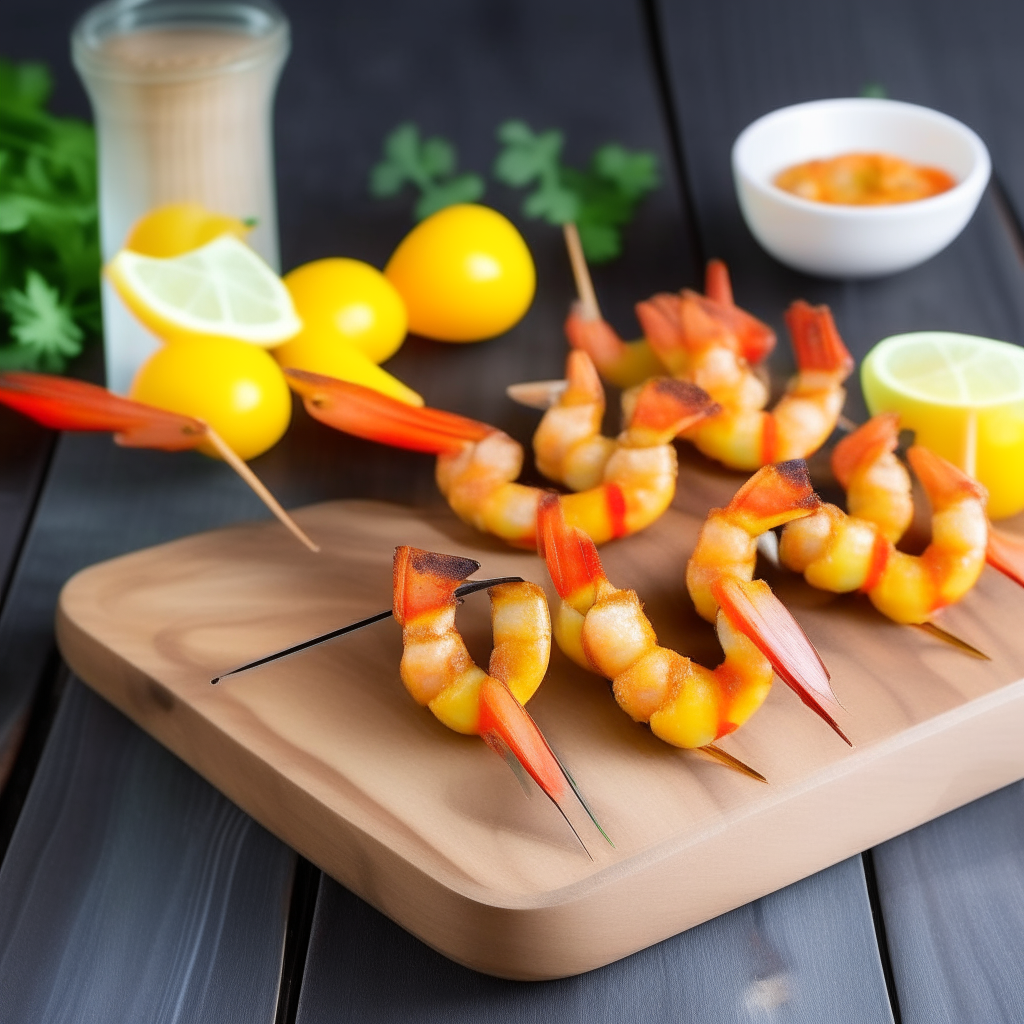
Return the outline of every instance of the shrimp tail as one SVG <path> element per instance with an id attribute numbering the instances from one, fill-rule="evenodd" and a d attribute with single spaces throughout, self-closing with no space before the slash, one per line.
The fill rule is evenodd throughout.
<path id="1" fill-rule="evenodd" d="M 472 559 L 420 549 L 405 545 L 396 548 L 393 563 L 393 613 L 396 621 L 403 626 L 409 621 L 427 612 L 436 610 L 452 602 L 455 590 L 480 568 L 480 563 Z"/>
<path id="2" fill-rule="evenodd" d="M 201 421 L 117 396 L 99 386 L 67 378 L 28 372 L 5 372 L 0 375 L 0 402 L 28 416 L 42 425 L 53 429 L 76 431 L 114 431 L 116 443 L 126 447 L 154 448 L 172 451 L 193 449 L 203 444 L 209 429 Z"/>
<path id="3" fill-rule="evenodd" d="M 736 493 L 725 510 L 728 519 L 742 526 L 752 537 L 796 519 L 802 518 L 815 511 L 822 504 L 811 484 L 807 464 L 802 458 L 761 467 Z"/>
<path id="4" fill-rule="evenodd" d="M 970 477 L 951 462 L 920 445 L 913 445 L 907 452 L 907 458 L 930 501 L 934 507 L 944 507 L 961 498 L 973 498 L 987 504 L 987 490 L 982 484 Z"/>
<path id="5" fill-rule="evenodd" d="M 668 443 L 679 433 L 705 417 L 716 414 L 722 409 L 703 389 L 692 383 L 668 377 L 657 377 L 646 381 L 639 393 L 629 423 L 630 431 L 643 431 L 645 444 Z"/>
<path id="6" fill-rule="evenodd" d="M 796 362 L 800 372 L 818 371 L 837 376 L 843 381 L 849 376 L 855 365 L 853 358 L 842 340 L 828 306 L 824 305 L 813 307 L 804 300 L 795 300 L 785 314 L 786 323 L 791 335 Z"/>
<path id="7" fill-rule="evenodd" d="M 733 306 L 734 302 L 730 276 L 727 266 L 722 259 L 712 259 L 707 262 L 705 270 L 705 293 L 706 297 L 724 306 Z"/>
<path id="8" fill-rule="evenodd" d="M 586 846 L 569 816 L 573 797 L 579 802 L 597 829 L 609 844 L 614 845 L 581 794 L 575 782 L 559 761 L 530 715 L 505 685 L 489 676 L 480 687 L 479 733 L 486 743 L 509 763 L 519 765 L 537 784 L 558 809 L 586 851 Z"/>
<path id="9" fill-rule="evenodd" d="M 849 489 L 852 476 L 858 468 L 869 465 L 886 453 L 895 452 L 899 442 L 899 426 L 900 418 L 898 413 L 884 413 L 875 416 L 840 441 L 833 451 L 831 459 L 832 469 L 838 483 L 845 489 Z"/>
<path id="10" fill-rule="evenodd" d="M 303 398 L 305 408 L 312 417 L 329 426 L 351 435 L 395 447 L 436 454 L 459 451 L 466 442 L 481 440 L 495 429 L 482 423 L 448 412 L 427 407 L 414 407 L 366 387 L 298 369 L 286 369 L 285 374 L 291 387 Z"/>
<path id="11" fill-rule="evenodd" d="M 770 662 L 780 677 L 797 695 L 801 701 L 822 718 L 847 744 L 852 745 L 829 711 L 840 706 L 831 688 L 829 674 L 816 650 L 790 612 L 773 593 L 767 583 L 761 580 L 745 581 L 723 576 L 712 583 L 712 593 L 729 622 L 746 636 Z"/>
<path id="12" fill-rule="evenodd" d="M 626 388 L 639 384 L 650 377 L 664 373 L 666 368 L 645 339 L 625 343 L 606 320 L 599 318 L 595 319 L 584 316 L 580 303 L 574 303 L 563 328 L 572 349 L 587 352 L 603 377 L 615 386 Z"/>
<path id="13" fill-rule="evenodd" d="M 544 559 L 559 597 L 572 603 L 583 594 L 591 595 L 595 584 L 606 578 L 595 544 L 585 532 L 577 528 L 570 528 L 566 522 L 560 498 L 552 491 L 541 496 L 538 508 L 537 538 L 539 556 Z"/>
<path id="14" fill-rule="evenodd" d="M 986 556 L 987 563 L 1020 585 L 1024 587 L 1024 538 L 995 529 L 990 522 L 989 526 Z"/>

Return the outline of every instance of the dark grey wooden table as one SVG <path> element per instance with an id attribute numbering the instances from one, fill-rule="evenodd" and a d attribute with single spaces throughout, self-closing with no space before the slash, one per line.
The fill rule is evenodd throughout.
<path id="1" fill-rule="evenodd" d="M 51 633 L 55 596 L 70 573 L 101 558 L 265 512 L 225 467 L 196 456 L 120 450 L 105 436 L 53 436 L 0 409 L 0 1019 L 4 1023 L 382 1021 L 922 1022 L 1024 1022 L 1024 788 L 1013 786 L 786 889 L 592 974 L 544 985 L 502 982 L 462 969 L 431 951 L 291 852 L 63 669 Z M 603 305 L 625 334 L 634 332 L 631 304 L 656 290 L 697 284 L 706 256 L 728 259 L 742 303 L 778 327 L 785 304 L 796 295 L 830 303 L 850 347 L 860 356 L 880 337 L 906 329 L 953 328 L 1024 343 L 1024 246 L 1018 215 L 1024 210 L 1024 8 L 1011 2 L 740 0 L 438 0 L 434 2 L 287 0 L 295 40 L 277 105 L 277 152 L 284 265 L 344 252 L 381 265 L 408 225 L 407 202 L 370 202 L 365 181 L 386 130 L 407 118 L 457 141 L 463 166 L 485 171 L 495 156 L 494 126 L 511 116 L 565 129 L 573 161 L 609 139 L 657 151 L 665 180 L 628 232 L 625 257 L 596 274 Z M 918 269 L 879 282 L 840 284 L 804 278 L 779 266 L 759 250 L 740 221 L 728 168 L 729 146 L 743 125 L 772 108 L 817 97 L 854 95 L 876 82 L 891 96 L 941 108 L 977 128 L 992 150 L 996 177 L 971 225 L 945 253 Z M 434 405 L 493 421 L 525 442 L 535 419 L 502 398 L 507 382 L 558 375 L 565 348 L 560 326 L 572 286 L 556 231 L 526 222 L 523 227 L 538 264 L 540 285 L 534 309 L 509 336 L 483 345 L 445 347 L 411 339 L 392 366 Z M 298 411 L 290 435 L 255 467 L 288 505 L 348 495 L 424 504 L 437 502 L 429 460 L 341 438 Z M 57 72 L 57 109 L 87 117 L 88 105 L 67 59 L 67 36 L 79 8 L 75 0 L 6 0 L 0 11 L 0 51 L 10 57 L 46 59 Z M 517 217 L 517 198 L 492 184 L 486 200 Z M 779 376 L 789 369 L 784 349 L 772 357 Z M 854 385 L 849 414 L 864 411 Z"/>

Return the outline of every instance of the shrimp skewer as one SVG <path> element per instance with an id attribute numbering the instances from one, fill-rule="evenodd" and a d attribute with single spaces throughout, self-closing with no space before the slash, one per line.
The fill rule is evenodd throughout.
<path id="1" fill-rule="evenodd" d="M 536 518 L 541 489 L 516 483 L 523 464 L 523 448 L 504 432 L 485 424 L 435 409 L 414 408 L 357 385 L 298 370 L 286 370 L 286 377 L 301 395 L 310 414 L 326 424 L 356 436 L 437 455 L 436 483 L 460 519 L 517 547 L 536 547 Z M 628 425 L 613 444 L 601 446 L 603 463 L 600 475 L 588 488 L 563 498 L 569 522 L 584 529 L 597 544 L 641 530 L 657 519 L 671 503 L 675 490 L 678 463 L 671 439 L 683 428 L 716 409 L 707 395 L 692 385 L 662 378 L 651 381 L 641 389 Z M 561 400 L 548 413 L 556 418 L 564 407 Z M 572 393 L 564 401 L 569 404 L 576 400 Z"/>
<path id="2" fill-rule="evenodd" d="M 913 518 L 912 483 L 906 467 L 894 454 L 898 445 L 899 417 L 895 412 L 875 416 L 841 441 L 832 453 L 832 468 L 837 480 L 846 492 L 849 516 L 874 523 L 886 539 L 894 544 L 902 537 Z M 1024 539 L 996 529 L 989 521 L 986 562 L 1024 587 Z"/>
<path id="3" fill-rule="evenodd" d="M 451 730 L 467 735 L 478 735 L 515 769 L 524 770 L 553 802 L 586 849 L 568 814 L 571 798 L 575 796 L 605 839 L 610 841 L 523 705 L 533 696 L 546 674 L 550 654 L 551 628 L 546 596 L 541 588 L 530 582 L 507 583 L 489 588 L 494 645 L 486 672 L 474 663 L 455 624 L 457 601 L 455 590 L 480 567 L 475 560 L 404 546 L 395 549 L 393 614 L 404 630 L 400 677 L 411 696 Z"/>
<path id="4" fill-rule="evenodd" d="M 577 664 L 610 680 L 617 704 L 636 721 L 647 723 L 656 736 L 674 746 L 720 754 L 714 741 L 738 729 L 762 705 L 770 689 L 774 673 L 772 664 L 762 651 L 763 641 L 752 617 L 733 611 L 746 604 L 761 609 L 768 620 L 778 611 L 765 584 L 720 577 L 711 585 L 721 604 L 714 621 L 725 656 L 719 667 L 709 670 L 676 651 L 660 646 L 636 592 L 615 587 L 606 577 L 594 544 L 585 534 L 566 525 L 556 496 L 550 495 L 541 502 L 539 532 L 548 569 L 561 600 L 555 618 L 554 631 L 559 647 Z M 818 669 L 820 661 L 811 653 L 809 661 Z"/>
<path id="5" fill-rule="evenodd" d="M 652 376 L 665 375 L 667 367 L 663 355 L 648 336 L 632 342 L 624 342 L 598 312 L 581 302 L 573 305 L 565 325 L 565 331 L 571 347 L 588 352 L 605 381 L 622 388 L 634 387 Z M 750 363 L 757 363 L 764 359 L 774 346 L 775 336 L 772 329 L 735 305 L 727 268 L 721 260 L 710 260 L 706 269 L 705 298 L 684 290 L 683 296 L 692 296 L 705 302 L 731 329 L 726 343 L 739 345 L 742 356 Z M 644 317 L 649 307 L 671 309 L 681 300 L 678 295 L 660 294 L 636 306 L 637 315 L 646 334 L 649 325 Z"/>
<path id="6" fill-rule="evenodd" d="M 676 305 L 674 320 L 666 309 L 647 303 L 642 315 L 650 342 L 674 375 L 691 381 L 706 390 L 723 408 L 720 413 L 682 433 L 704 454 L 734 469 L 753 470 L 770 463 L 807 457 L 823 445 L 837 424 L 845 399 L 843 383 L 855 365 L 838 332 L 827 306 L 812 307 L 803 301 L 794 302 L 785 313 L 798 367 L 785 395 L 771 411 L 763 411 L 769 394 L 762 380 L 755 374 L 737 342 L 729 342 L 730 328 L 701 297 L 689 293 Z"/>
<path id="7" fill-rule="evenodd" d="M 881 523 L 845 513 L 834 505 L 825 504 L 809 519 L 786 525 L 778 548 L 783 565 L 803 574 L 810 585 L 839 594 L 859 590 L 866 593 L 876 608 L 895 622 L 924 625 L 937 610 L 960 600 L 974 585 L 984 567 L 989 540 L 985 488 L 949 462 L 920 446 L 912 446 L 906 454 L 932 505 L 932 541 L 921 555 L 913 556 L 896 550 L 891 537 L 905 529 L 906 511 L 885 517 L 878 508 L 881 502 L 853 504 L 863 514 L 874 515 Z M 837 461 L 837 478 L 854 484 L 859 473 L 863 484 L 871 480 L 871 468 L 885 461 L 872 453 L 871 436 L 884 433 L 874 420 L 844 442 L 849 445 Z M 890 466 L 875 476 L 875 490 L 883 495 L 894 482 L 907 498 L 910 487 L 902 488 L 901 475 Z M 881 484 L 886 471 L 891 478 Z"/>
<path id="8" fill-rule="evenodd" d="M 829 674 L 801 627 L 764 582 L 753 580 L 757 554 L 757 536 L 780 525 L 811 518 L 822 505 L 811 486 L 806 464 L 801 459 L 762 468 L 743 485 L 725 508 L 710 509 L 686 568 L 686 585 L 697 612 L 709 622 L 717 623 L 721 608 L 725 608 L 731 621 L 748 623 L 748 635 L 786 684 L 846 742 L 850 743 L 829 712 L 839 706 L 829 682 Z"/>
<path id="9" fill-rule="evenodd" d="M 120 397 L 99 386 L 63 377 L 26 372 L 0 372 L 0 402 L 28 416 L 44 426 L 57 430 L 114 432 L 114 442 L 123 447 L 159 449 L 169 451 L 184 451 L 208 446 L 217 452 L 250 487 L 285 527 L 311 551 L 318 552 L 319 548 L 293 520 L 248 466 L 208 424 L 197 419 Z"/>

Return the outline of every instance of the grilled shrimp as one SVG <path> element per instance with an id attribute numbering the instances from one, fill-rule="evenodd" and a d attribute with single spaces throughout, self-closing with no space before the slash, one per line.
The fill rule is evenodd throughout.
<path id="1" fill-rule="evenodd" d="M 787 613 L 763 581 L 742 581 L 724 574 L 711 584 L 719 606 L 714 622 L 726 658 L 716 669 L 707 669 L 680 653 L 660 646 L 636 592 L 617 588 L 607 579 L 593 543 L 583 532 L 566 525 L 556 497 L 541 499 L 539 537 L 551 577 L 561 600 L 555 616 L 554 633 L 559 647 L 577 664 L 610 680 L 617 704 L 636 721 L 648 723 L 654 735 L 677 747 L 704 748 L 743 725 L 765 701 L 773 680 L 773 663 L 765 651 Z M 828 677 L 812 647 L 797 626 L 800 642 L 791 641 L 787 652 L 790 682 L 810 674 L 813 690 L 803 682 L 795 685 L 802 698 L 831 723 L 831 718 L 820 710 L 820 692 L 832 700 Z"/>
<path id="2" fill-rule="evenodd" d="M 672 373 L 661 353 L 648 337 L 625 343 L 607 322 L 599 317 L 587 317 L 581 302 L 573 305 L 565 325 L 565 331 L 571 346 L 589 354 L 604 380 L 621 388 L 629 388 L 642 383 L 650 377 Z M 730 328 L 725 344 L 738 346 L 741 355 L 748 363 L 756 364 L 768 355 L 775 343 L 775 334 L 769 327 L 735 305 L 728 270 L 722 260 L 710 260 L 706 269 L 704 298 L 687 291 L 682 294 L 699 298 Z M 646 332 L 645 311 L 650 304 L 671 306 L 679 301 L 679 295 L 661 294 L 636 307 L 638 318 Z"/>
<path id="3" fill-rule="evenodd" d="M 330 426 L 366 439 L 437 455 L 436 480 L 452 509 L 462 520 L 517 547 L 536 547 L 536 518 L 541 489 L 516 483 L 523 465 L 523 450 L 519 443 L 495 427 L 440 410 L 412 407 L 366 388 L 303 371 L 286 370 L 286 377 L 303 397 L 309 414 Z M 680 430 L 714 411 L 715 405 L 699 387 L 663 378 L 651 380 L 641 389 L 628 424 L 611 446 L 602 446 L 602 471 L 587 489 L 562 497 L 568 521 L 585 530 L 598 544 L 645 529 L 665 511 L 674 496 L 678 466 L 672 439 Z M 565 407 L 561 400 L 546 413 L 555 421 Z"/>

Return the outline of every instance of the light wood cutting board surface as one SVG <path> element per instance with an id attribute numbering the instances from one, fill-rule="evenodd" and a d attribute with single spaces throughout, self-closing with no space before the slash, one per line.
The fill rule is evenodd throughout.
<path id="1" fill-rule="evenodd" d="M 79 675 L 281 838 L 441 952 L 478 969 L 513 978 L 556 977 L 594 968 L 795 880 L 1024 775 L 1023 592 L 990 569 L 964 604 L 945 612 L 943 624 L 993 657 L 983 663 L 877 614 L 864 599 L 823 595 L 783 572 L 766 574 L 822 653 L 845 711 L 839 721 L 856 746 L 851 751 L 779 681 L 759 714 L 721 745 L 769 777 L 765 787 L 694 754 L 667 747 L 617 708 L 603 680 L 583 672 L 554 649 L 549 675 L 529 709 L 574 775 L 615 845 L 584 829 L 590 860 L 553 807 L 538 793 L 528 800 L 505 765 L 478 740 L 451 733 L 411 700 L 399 681 L 400 628 L 391 620 L 212 687 L 208 680 L 235 665 L 390 606 L 391 558 L 396 543 L 465 555 L 482 562 L 481 576 L 520 575 L 552 589 L 542 562 L 465 528 L 446 510 L 429 513 L 369 502 L 335 502 L 302 509 L 296 518 L 324 549 L 318 557 L 303 550 L 275 523 L 237 526 L 145 550 L 84 570 L 65 586 L 58 613 L 58 636 L 64 656 Z M 684 590 L 684 566 L 707 507 L 727 501 L 736 478 L 706 472 L 685 475 L 674 508 L 645 533 L 606 546 L 601 553 L 612 582 L 639 591 L 662 642 L 712 666 L 721 658 L 712 628 L 695 615 Z M 458 619 L 473 654 L 484 665 L 489 651 L 489 604 L 484 593 L 468 598 Z"/>

